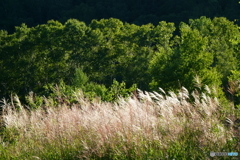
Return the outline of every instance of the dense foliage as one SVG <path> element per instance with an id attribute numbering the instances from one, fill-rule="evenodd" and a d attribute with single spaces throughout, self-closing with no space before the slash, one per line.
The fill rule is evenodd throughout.
<path id="1" fill-rule="evenodd" d="M 122 88 L 128 88 L 135 84 L 141 89 L 146 90 L 156 89 L 159 87 L 166 89 L 178 90 L 181 86 L 185 86 L 191 91 L 198 87 L 201 91 L 206 84 L 211 87 L 215 87 L 218 93 L 217 96 L 223 95 L 223 92 L 229 93 L 228 98 L 236 99 L 239 95 L 239 64 L 240 55 L 239 51 L 240 35 L 238 26 L 225 18 L 216 18 L 212 19 L 204 17 L 198 19 L 190 20 L 188 24 L 183 22 L 177 27 L 172 23 L 168 23 L 164 21 L 159 22 L 156 26 L 149 24 L 140 26 L 123 22 L 117 19 L 110 19 L 94 20 L 88 25 L 75 19 L 70 19 L 64 24 L 52 20 L 45 24 L 32 27 L 28 27 L 24 24 L 16 28 L 14 34 L 9 34 L 5 31 L 0 31 L 0 70 L 1 74 L 0 79 L 0 97 L 5 97 L 14 93 L 23 98 L 27 94 L 32 91 L 40 95 L 48 96 L 52 93 L 50 89 L 52 85 L 63 83 L 74 91 L 76 88 L 84 90 L 90 97 L 99 96 L 106 100 L 114 100 L 114 94 L 108 95 L 113 88 L 111 88 L 113 81 L 123 82 Z M 133 87 L 124 91 L 119 95 L 128 95 L 137 87 Z M 196 79 L 198 79 L 200 86 L 195 86 Z M 174 33 L 177 28 L 178 34 Z"/>

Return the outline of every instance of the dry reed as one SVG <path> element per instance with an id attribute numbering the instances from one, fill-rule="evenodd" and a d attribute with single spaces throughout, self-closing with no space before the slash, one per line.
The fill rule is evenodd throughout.
<path id="1" fill-rule="evenodd" d="M 101 156 L 108 149 L 103 146 L 107 146 L 113 149 L 117 143 L 124 143 L 129 145 L 133 143 L 137 146 L 142 146 L 141 141 L 144 139 L 157 142 L 160 146 L 167 148 L 169 142 L 176 141 L 184 132 L 187 128 L 191 131 L 200 131 L 202 134 L 198 137 L 199 147 L 214 144 L 224 145 L 228 139 L 232 138 L 232 133 L 225 129 L 216 115 L 217 110 L 220 106 L 216 98 L 212 98 L 203 93 L 194 92 L 190 95 L 186 88 L 182 88 L 177 95 L 172 92 L 166 93 L 162 90 L 162 94 L 155 92 L 145 92 L 138 90 L 140 100 L 134 97 L 130 97 L 127 99 L 120 98 L 119 103 L 110 103 L 97 101 L 93 103 L 87 100 L 83 99 L 81 93 L 76 93 L 78 103 L 71 106 L 63 104 L 59 107 L 47 106 L 30 111 L 24 108 L 16 96 L 15 99 L 20 110 L 16 110 L 14 104 L 4 101 L 5 114 L 3 116 L 3 120 L 6 128 L 15 128 L 20 134 L 18 140 L 21 143 L 25 143 L 25 141 L 31 139 L 38 143 L 39 147 L 34 146 L 39 151 L 42 149 L 40 144 L 45 143 L 50 144 L 57 141 L 62 144 L 76 145 L 76 139 L 81 142 L 83 151 L 79 154 L 87 155 L 94 154 Z M 127 145 L 123 145 L 122 149 L 127 151 Z M 189 97 L 192 97 L 191 103 Z M 27 146 L 25 149 L 30 150 Z"/>

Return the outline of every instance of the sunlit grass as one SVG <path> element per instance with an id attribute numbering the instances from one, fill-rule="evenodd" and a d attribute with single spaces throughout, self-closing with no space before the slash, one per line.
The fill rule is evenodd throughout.
<path id="1" fill-rule="evenodd" d="M 24 109 L 19 100 L 15 96 L 15 103 L 4 101 L 4 113 L 3 117 L 4 129 L 2 129 L 0 151 L 1 159 L 88 159 L 210 159 L 209 155 L 210 151 L 237 151 L 238 138 L 235 134 L 236 130 L 224 126 L 220 118 L 222 116 L 220 112 L 221 106 L 216 98 L 211 98 L 205 93 L 192 92 L 190 95 L 184 87 L 176 94 L 172 92 L 160 94 L 156 92 L 143 92 L 139 90 L 139 98 L 133 97 L 126 99 L 121 98 L 117 103 L 102 102 L 100 101 L 91 102 L 83 98 L 80 93 L 76 93 L 78 102 L 70 106 L 63 103 L 57 107 L 52 107 L 46 98 L 44 107 L 33 110 Z"/>

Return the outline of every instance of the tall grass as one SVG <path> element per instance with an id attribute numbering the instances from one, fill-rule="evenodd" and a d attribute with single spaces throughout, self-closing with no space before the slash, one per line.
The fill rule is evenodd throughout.
<path id="1" fill-rule="evenodd" d="M 148 92 L 138 91 L 139 97 L 130 97 L 126 99 L 120 98 L 118 102 L 112 103 L 97 101 L 91 102 L 83 98 L 80 92 L 75 94 L 78 102 L 70 106 L 64 103 L 56 107 L 52 107 L 49 99 L 45 98 L 45 106 L 34 110 L 29 110 L 18 101 L 17 97 L 15 97 L 16 103 L 4 101 L 3 107 L 4 111 L 2 118 L 4 125 L 1 135 L 0 155 L 1 159 L 88 159 L 193 159 L 210 159 L 209 155 L 210 151 L 239 151 L 238 138 L 235 134 L 236 130 L 224 126 L 220 118 L 223 114 L 218 110 L 222 110 L 221 106 L 216 98 L 212 98 L 206 93 L 202 93 L 194 92 L 189 94 L 186 88 L 182 88 L 178 94 L 171 92 L 165 93 L 162 89 L 162 94 L 155 92 Z"/>

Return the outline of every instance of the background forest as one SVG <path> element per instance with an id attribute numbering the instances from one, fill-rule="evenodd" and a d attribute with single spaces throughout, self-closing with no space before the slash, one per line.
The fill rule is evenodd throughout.
<path id="1" fill-rule="evenodd" d="M 20 0 L 22 1 L 14 0 L 1 0 L 0 5 L 0 29 L 5 29 L 12 33 L 14 30 L 14 26 L 18 26 L 24 23 L 31 27 L 42 24 L 51 19 L 57 20 L 63 23 L 70 18 L 74 18 L 89 24 L 92 19 L 112 18 L 117 18 L 122 21 L 139 25 L 150 23 L 157 25 L 159 21 L 173 22 L 177 25 L 181 22 L 188 22 L 188 19 L 195 19 L 201 16 L 206 16 L 211 18 L 218 17 L 226 17 L 230 20 L 239 20 L 240 5 L 238 0 L 187 0 L 121 0 L 65 0 Z"/>
<path id="2" fill-rule="evenodd" d="M 127 95 L 137 88 L 150 91 L 157 90 L 159 86 L 166 90 L 176 90 L 184 86 L 191 91 L 197 87 L 201 90 L 204 85 L 216 88 L 217 93 L 215 96 L 231 100 L 238 104 L 239 89 L 238 89 L 240 75 L 239 68 L 239 51 L 240 35 L 238 26 L 225 18 L 216 18 L 212 19 L 204 17 L 197 19 L 191 20 L 187 23 L 181 22 L 178 27 L 173 23 L 162 21 L 155 26 L 151 24 L 138 26 L 138 25 L 126 23 L 114 18 L 98 20 L 94 20 L 88 25 L 75 19 L 70 19 L 63 24 L 58 21 L 51 20 L 44 24 L 29 28 L 24 24 L 16 28 L 15 33 L 9 34 L 3 30 L 0 33 L 1 42 L 0 51 L 1 56 L 0 67 L 1 72 L 0 81 L 1 98 L 14 94 L 19 95 L 22 100 L 30 91 L 42 95 L 49 96 L 52 92 L 52 87 L 56 84 L 67 85 L 66 92 L 79 88 L 83 89 L 90 97 L 100 96 L 104 100 L 110 101 L 116 99 L 118 91 L 113 91 L 113 88 L 125 88 L 125 93 L 120 93 Z M 196 80 L 201 86 L 196 86 Z M 108 95 L 112 89 L 112 95 Z"/>
<path id="3" fill-rule="evenodd" d="M 229 84 L 234 86 L 238 77 L 239 56 L 238 52 L 239 34 L 238 23 L 240 7 L 238 1 L 210 0 L 203 1 L 195 0 L 190 1 L 182 0 L 177 1 L 173 0 L 131 1 L 107 0 L 100 1 L 88 0 L 63 0 L 59 1 L 51 0 L 47 1 L 41 0 L 36 1 L 26 0 L 21 1 L 11 0 L 2 0 L 0 7 L 0 17 L 1 41 L 0 52 L 1 56 L 0 97 L 5 97 L 15 92 L 22 98 L 31 91 L 41 95 L 49 95 L 50 87 L 61 82 L 67 85 L 84 88 L 86 92 L 90 92 L 98 85 L 98 95 L 104 96 L 104 92 L 110 93 L 107 88 L 113 84 L 113 79 L 121 83 L 128 88 L 134 85 L 130 90 L 125 91 L 129 93 L 137 87 L 144 90 L 152 90 L 162 87 L 166 89 L 175 89 L 185 86 L 192 90 L 194 86 L 194 77 L 198 76 L 204 84 L 217 86 L 221 92 L 228 93 Z M 77 81 L 81 81 L 79 74 L 85 75 L 85 79 L 82 83 L 90 82 L 89 87 L 77 85 Z M 236 100 L 237 90 L 226 98 Z M 96 93 L 96 88 L 94 93 L 88 93 L 93 97 Z M 210 18 L 202 17 L 198 19 L 202 15 Z M 225 18 L 213 18 L 215 17 L 227 17 Z"/>

